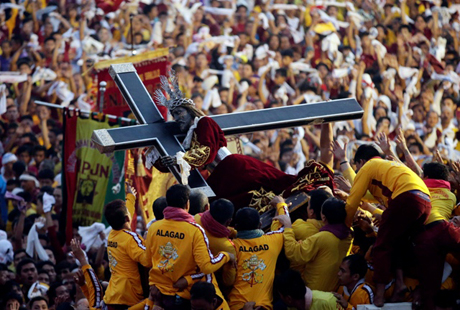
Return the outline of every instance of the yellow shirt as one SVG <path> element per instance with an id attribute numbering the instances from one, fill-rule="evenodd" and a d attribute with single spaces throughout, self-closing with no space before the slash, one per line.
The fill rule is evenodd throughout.
<path id="1" fill-rule="evenodd" d="M 233 288 L 229 295 L 229 305 L 231 310 L 238 310 L 242 309 L 245 303 L 252 301 L 256 303 L 255 308 L 260 307 L 270 310 L 274 308 L 272 307 L 273 293 L 273 284 L 277 259 L 283 247 L 283 233 L 284 227 L 279 229 L 265 234 L 260 237 L 251 239 L 244 239 L 238 238 L 234 239 L 238 263 L 235 283 Z M 288 214 L 286 204 L 281 203 L 277 205 L 278 214 Z M 278 221 L 274 221 L 275 225 L 279 225 Z"/>
<path id="2" fill-rule="evenodd" d="M 344 239 L 340 240 L 333 233 L 326 231 L 322 231 L 300 242 L 296 242 L 293 228 L 286 228 L 284 234 L 284 247 L 286 256 L 290 261 L 296 265 L 304 264 L 304 269 L 302 276 L 307 286 L 313 290 L 328 291 L 334 291 L 337 287 L 338 281 L 337 274 L 341 263 L 344 257 L 348 254 L 351 249 L 352 237 L 350 236 Z"/>
<path id="3" fill-rule="evenodd" d="M 138 264 L 139 263 L 146 267 L 150 267 L 150 262 L 147 256 L 143 238 L 136 233 L 126 229 L 120 230 L 113 230 L 109 233 L 107 250 L 109 261 L 109 265 L 111 272 L 111 277 L 104 298 L 104 303 L 109 304 L 133 306 L 141 301 L 144 297 L 139 273 Z"/>
<path id="4" fill-rule="evenodd" d="M 301 220 L 303 219 L 298 219 L 292 224 L 292 228 L 294 232 L 296 241 L 301 241 L 306 239 L 311 236 L 319 232 L 319 231 L 324 225 L 324 224 L 321 220 L 313 219 L 307 219 L 307 221 Z"/>
<path id="5" fill-rule="evenodd" d="M 216 237 L 211 234 L 205 229 L 203 228 L 209 241 L 209 246 L 211 253 L 215 256 L 219 254 L 219 252 L 227 252 L 236 255 L 235 247 L 232 241 L 227 238 L 223 237 L 222 238 Z M 225 264 L 222 269 L 222 280 L 224 285 L 228 287 L 232 286 L 234 282 L 236 274 L 235 268 L 230 264 Z M 195 218 L 196 223 L 201 226 L 201 215 L 196 213 Z"/>
<path id="6" fill-rule="evenodd" d="M 146 242 L 147 252 L 152 265 L 149 275 L 149 284 L 154 285 L 165 295 L 178 295 L 186 299 L 190 299 L 190 289 L 193 283 L 189 283 L 189 287 L 185 290 L 180 292 L 172 286 L 182 277 L 191 276 L 193 280 L 195 274 L 197 278 L 202 278 L 204 274 L 212 274 L 229 261 L 229 254 L 221 252 L 214 257 L 209 248 L 209 240 L 203 228 L 194 222 L 178 221 L 164 219 L 154 222 L 149 228 Z"/>
<path id="7" fill-rule="evenodd" d="M 339 310 L 343 309 L 340 304 L 337 303 L 337 300 L 333 294 L 329 292 L 325 292 L 316 290 L 312 290 L 312 302 L 310 307 L 309 310 Z"/>
<path id="8" fill-rule="evenodd" d="M 426 223 L 427 224 L 437 221 L 441 220 L 445 220 L 447 221 L 451 218 L 453 210 L 456 205 L 456 197 L 449 189 L 445 188 L 429 188 L 431 196 L 431 203 L 432 207 L 431 212 Z"/>
<path id="9" fill-rule="evenodd" d="M 339 287 L 338 293 L 342 295 L 348 303 L 347 310 L 352 310 L 357 309 L 357 306 L 360 305 L 373 304 L 373 300 L 374 296 L 372 287 L 366 283 L 362 278 L 355 286 L 353 290 L 349 292 L 347 287 L 343 286 Z"/>
<path id="10" fill-rule="evenodd" d="M 347 225 L 351 227 L 353 218 L 360 203 L 367 190 L 382 204 L 388 207 L 388 199 L 393 199 L 403 193 L 413 190 L 418 190 L 428 195 L 430 194 L 428 189 L 422 179 L 409 168 L 401 163 L 381 159 L 377 158 L 373 158 L 366 163 L 359 171 L 356 176 L 348 198 L 346 207 L 347 213 Z"/>

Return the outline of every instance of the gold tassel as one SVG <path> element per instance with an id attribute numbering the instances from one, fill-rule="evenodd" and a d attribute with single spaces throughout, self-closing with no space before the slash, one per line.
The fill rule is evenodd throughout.
<path id="1" fill-rule="evenodd" d="M 138 156 L 137 167 L 137 176 L 141 177 L 145 177 L 147 175 L 145 171 L 145 168 L 142 157 L 142 152 L 139 152 Z"/>

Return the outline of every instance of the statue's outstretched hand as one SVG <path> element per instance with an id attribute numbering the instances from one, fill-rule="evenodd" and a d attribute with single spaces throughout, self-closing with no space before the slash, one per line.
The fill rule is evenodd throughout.
<path id="1" fill-rule="evenodd" d="M 170 156 L 165 156 L 161 158 L 161 164 L 165 167 L 170 167 L 176 165 L 176 159 L 174 157 Z"/>

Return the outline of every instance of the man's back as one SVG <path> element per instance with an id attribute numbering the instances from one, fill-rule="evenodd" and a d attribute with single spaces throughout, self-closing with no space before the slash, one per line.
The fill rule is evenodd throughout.
<path id="1" fill-rule="evenodd" d="M 260 237 L 251 239 L 244 239 L 238 238 L 234 240 L 237 256 L 238 265 L 236 278 L 233 289 L 229 295 L 229 304 L 231 309 L 241 309 L 246 302 L 252 301 L 256 302 L 256 306 L 260 306 L 266 309 L 272 309 L 272 295 L 274 278 L 277 259 L 280 252 L 283 247 L 283 235 L 282 233 L 283 229 L 265 234 Z"/>
<path id="2" fill-rule="evenodd" d="M 388 200 L 396 198 L 400 194 L 411 191 L 419 191 L 425 194 L 429 195 L 430 193 L 423 180 L 408 167 L 398 162 L 385 160 L 378 158 L 373 158 L 368 161 L 359 171 L 356 176 L 347 202 L 347 224 L 351 226 L 352 219 L 361 200 L 367 190 L 379 201 L 388 207 Z"/>
<path id="3" fill-rule="evenodd" d="M 303 271 L 302 276 L 307 286 L 313 290 L 328 291 L 332 291 L 336 289 L 338 281 L 337 277 L 337 273 L 342 260 L 350 250 L 352 240 L 351 236 L 341 239 L 337 238 L 334 234 L 328 231 L 322 231 L 308 238 L 302 242 L 300 247 L 296 249 L 290 246 L 290 242 L 297 243 L 293 237 L 293 231 L 289 229 L 285 232 L 285 251 L 286 255 L 291 262 L 296 265 L 303 265 Z"/>
<path id="4" fill-rule="evenodd" d="M 211 274 L 228 261 L 228 255 L 221 253 L 214 257 L 209 249 L 209 243 L 204 231 L 199 225 L 193 222 L 164 219 L 163 220 L 155 222 L 149 228 L 147 240 L 147 254 L 152 263 L 152 269 L 150 270 L 149 281 L 150 285 L 156 285 L 162 294 L 167 295 L 178 295 L 186 299 L 190 299 L 189 288 L 180 292 L 173 287 L 174 283 L 182 277 L 191 276 L 198 273 Z"/>
<path id="5" fill-rule="evenodd" d="M 140 236 L 133 232 L 125 229 L 120 230 L 112 230 L 109 235 L 107 253 L 108 251 L 109 264 L 112 275 L 106 292 L 104 298 L 106 304 L 131 306 L 136 304 L 144 298 L 141 283 L 138 266 L 138 262 L 147 267 L 151 266 L 145 252 L 144 240 Z"/>
<path id="6" fill-rule="evenodd" d="M 203 228 L 209 241 L 209 247 L 213 255 L 218 255 L 219 252 L 227 252 L 232 254 L 236 256 L 235 246 L 229 238 L 223 237 L 218 237 L 214 236 L 204 228 Z M 225 264 L 222 269 L 222 280 L 224 285 L 228 287 L 232 286 L 235 278 L 236 271 L 234 267 L 229 264 Z M 196 222 L 201 226 L 201 215 L 196 213 L 195 218 Z"/>
<path id="7" fill-rule="evenodd" d="M 296 240 L 300 241 L 304 240 L 313 235 L 319 232 L 319 231 L 324 225 L 325 224 L 321 221 L 316 219 L 308 219 L 305 221 L 301 219 L 297 219 L 292 225 L 292 229 L 294 230 Z"/>
<path id="8" fill-rule="evenodd" d="M 337 310 L 344 309 L 337 302 L 337 300 L 333 294 L 329 292 L 325 292 L 316 290 L 312 290 L 312 301 L 311 305 L 310 310 Z"/>

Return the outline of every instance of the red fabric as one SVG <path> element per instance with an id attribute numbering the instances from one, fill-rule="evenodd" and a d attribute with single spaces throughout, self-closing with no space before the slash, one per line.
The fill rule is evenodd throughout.
<path id="1" fill-rule="evenodd" d="M 124 0 L 115 0 L 111 1 L 101 0 L 96 0 L 96 3 L 97 7 L 102 9 L 106 14 L 108 13 L 117 11 L 123 1 Z"/>
<path id="2" fill-rule="evenodd" d="M 66 215 L 66 243 L 69 245 L 73 235 L 73 222 L 72 218 L 73 212 L 72 212 L 75 194 L 77 186 L 77 173 L 75 170 L 71 170 L 67 169 L 72 153 L 75 151 L 77 130 L 76 129 L 78 118 L 76 115 L 69 117 L 66 111 L 64 122 L 65 126 L 64 127 L 64 154 L 63 169 L 65 169 L 65 176 L 66 196 L 67 200 L 63 204 L 67 206 Z"/>
<path id="3" fill-rule="evenodd" d="M 210 150 L 209 156 L 204 164 L 199 166 L 193 165 L 193 163 L 189 163 L 196 168 L 207 165 L 213 162 L 216 156 L 219 149 L 223 147 L 227 146 L 227 142 L 225 138 L 224 133 L 214 120 L 208 117 L 202 117 L 199 121 L 194 131 L 198 143 L 202 146 L 209 146 Z"/>
<path id="4" fill-rule="evenodd" d="M 406 192 L 399 195 L 394 199 L 390 200 L 388 204 L 388 208 L 383 214 L 376 242 L 373 249 L 374 279 L 375 283 L 389 283 L 393 278 L 392 267 L 401 265 L 399 259 L 405 256 L 404 254 L 410 246 L 409 237 L 414 233 L 422 229 L 424 224 L 430 213 L 431 209 L 431 203 L 416 193 L 410 192 Z"/>
<path id="5" fill-rule="evenodd" d="M 51 246 L 56 257 L 56 263 L 58 263 L 66 259 L 66 257 L 58 238 L 56 230 L 56 226 L 50 226 L 48 229 L 48 235 L 51 245 Z"/>
<path id="6" fill-rule="evenodd" d="M 460 251 L 460 229 L 447 221 L 439 221 L 433 225 L 429 225 L 427 229 L 417 236 L 415 240 L 415 252 L 418 258 L 418 264 L 422 299 L 423 309 L 435 309 L 433 298 L 441 286 L 444 264 L 448 252 L 457 253 Z"/>
<path id="7" fill-rule="evenodd" d="M 201 216 L 201 223 L 204 229 L 208 232 L 213 236 L 219 238 L 228 237 L 231 233 L 230 229 L 218 222 L 213 218 L 209 210 L 199 215 Z"/>
<path id="8" fill-rule="evenodd" d="M 450 182 L 442 180 L 432 179 L 425 179 L 424 182 L 428 188 L 445 188 L 450 190 L 451 188 Z"/>
<path id="9" fill-rule="evenodd" d="M 164 219 L 178 221 L 195 222 L 194 217 L 187 212 L 183 209 L 175 207 L 166 207 L 163 212 L 164 215 Z"/>

